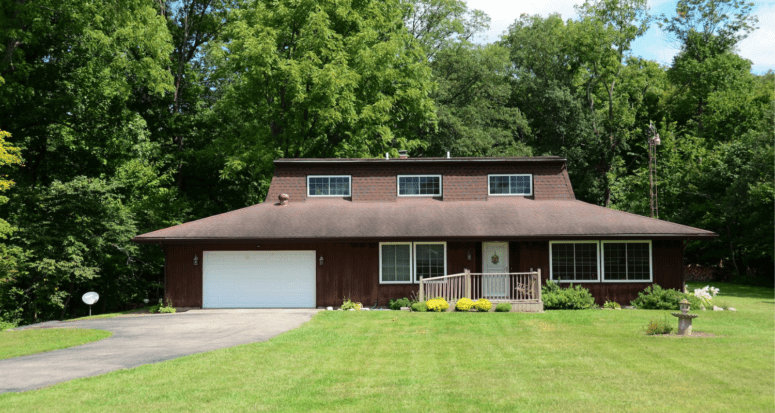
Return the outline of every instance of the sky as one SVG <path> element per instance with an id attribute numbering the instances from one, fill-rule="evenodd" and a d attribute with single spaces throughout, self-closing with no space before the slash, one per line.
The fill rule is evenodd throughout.
<path id="1" fill-rule="evenodd" d="M 565 19 L 577 17 L 573 5 L 584 3 L 582 0 L 467 0 L 468 8 L 482 10 L 492 18 L 490 30 L 477 38 L 477 42 L 486 43 L 497 40 L 513 21 L 519 18 L 521 13 L 547 15 L 557 12 Z M 775 0 L 764 1 L 754 0 L 755 5 L 754 12 L 759 18 L 758 29 L 738 45 L 738 54 L 752 61 L 752 72 L 761 74 L 769 70 L 775 70 Z M 678 51 L 677 46 L 653 23 L 651 28 L 633 44 L 633 54 L 669 66 L 673 57 Z M 678 0 L 649 0 L 651 15 L 659 15 L 664 13 L 670 16 L 675 14 L 675 6 Z"/>

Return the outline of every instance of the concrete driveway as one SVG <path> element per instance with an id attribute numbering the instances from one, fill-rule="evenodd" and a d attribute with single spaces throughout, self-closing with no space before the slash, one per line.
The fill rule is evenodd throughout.
<path id="1" fill-rule="evenodd" d="M 177 314 L 130 316 L 70 322 L 49 322 L 35 327 L 75 327 L 107 330 L 113 332 L 112 337 L 80 346 L 0 361 L 0 393 L 31 390 L 78 378 L 99 375 L 115 370 L 135 367 L 140 365 L 159 362 L 187 355 L 248 343 L 264 341 L 281 333 L 298 327 L 310 319 L 319 310 L 273 309 L 251 309 L 247 310 L 194 310 Z"/>

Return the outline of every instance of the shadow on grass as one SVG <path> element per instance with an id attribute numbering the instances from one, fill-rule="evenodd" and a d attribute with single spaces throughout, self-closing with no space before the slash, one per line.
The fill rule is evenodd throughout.
<path id="1" fill-rule="evenodd" d="M 737 297 L 756 298 L 771 299 L 775 298 L 775 289 L 770 287 L 761 287 L 728 283 L 712 282 L 701 283 L 695 282 L 688 282 L 689 292 L 696 288 L 701 288 L 707 285 L 711 285 L 720 289 L 719 297 Z M 771 304 L 775 302 L 765 302 Z"/>

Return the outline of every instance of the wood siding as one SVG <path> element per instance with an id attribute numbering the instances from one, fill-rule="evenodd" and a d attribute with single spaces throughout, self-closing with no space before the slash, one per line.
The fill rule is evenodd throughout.
<path id="1" fill-rule="evenodd" d="M 315 250 L 317 259 L 324 257 L 324 265 L 316 265 L 316 299 L 318 307 L 340 305 L 345 297 L 361 302 L 366 306 L 386 306 L 390 299 L 410 296 L 412 292 L 417 293 L 418 284 L 379 284 L 379 246 L 378 242 L 346 243 L 321 243 L 236 244 L 213 243 L 207 244 L 169 244 L 164 246 L 165 258 L 165 297 L 178 307 L 202 307 L 202 269 L 203 251 Z M 682 289 L 684 284 L 683 277 L 683 256 L 681 240 L 654 240 L 652 244 L 654 282 L 665 288 Z M 543 283 L 549 278 L 549 241 L 512 241 L 509 246 L 510 258 L 509 267 L 511 272 L 524 272 L 541 268 Z M 481 272 L 481 242 L 471 241 L 448 241 L 447 246 L 447 265 L 449 274 L 459 273 L 468 268 L 475 272 Z M 590 290 L 599 305 L 610 299 L 626 306 L 650 283 L 597 283 L 579 283 Z M 199 266 L 193 266 L 193 255 L 199 256 Z M 470 251 L 472 259 L 466 258 Z"/>

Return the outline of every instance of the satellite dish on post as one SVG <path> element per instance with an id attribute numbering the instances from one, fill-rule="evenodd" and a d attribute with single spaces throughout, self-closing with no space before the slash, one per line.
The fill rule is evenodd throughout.
<path id="1" fill-rule="evenodd" d="M 88 292 L 82 296 L 82 300 L 85 304 L 89 305 L 89 316 L 91 316 L 91 306 L 99 300 L 99 294 L 95 292 Z"/>

